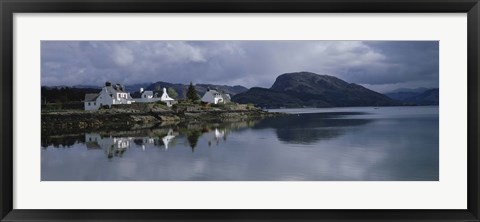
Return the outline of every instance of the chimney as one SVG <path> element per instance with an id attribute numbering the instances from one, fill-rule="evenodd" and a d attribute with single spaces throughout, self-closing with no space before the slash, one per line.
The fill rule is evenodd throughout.
<path id="1" fill-rule="evenodd" d="M 144 89 L 142 88 L 140 88 L 139 92 L 140 90 L 140 93 L 143 93 Z"/>

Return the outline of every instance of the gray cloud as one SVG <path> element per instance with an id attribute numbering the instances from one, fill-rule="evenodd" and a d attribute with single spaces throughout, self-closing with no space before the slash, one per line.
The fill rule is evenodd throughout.
<path id="1" fill-rule="evenodd" d="M 357 83 L 378 91 L 385 91 L 401 87 L 438 87 L 439 70 L 438 41 L 240 41 L 42 41 L 41 59 L 42 85 L 102 85 L 106 80 L 128 84 L 162 81 L 177 83 L 202 83 L 270 87 L 278 75 L 289 72 L 306 71 L 336 76 L 349 82 Z"/>

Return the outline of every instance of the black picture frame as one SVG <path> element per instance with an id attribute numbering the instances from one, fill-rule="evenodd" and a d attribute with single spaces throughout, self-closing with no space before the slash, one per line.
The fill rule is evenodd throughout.
<path id="1" fill-rule="evenodd" d="M 0 46 L 2 53 L 0 64 L 1 70 L 0 82 L 1 86 L 0 155 L 0 217 L 2 221 L 153 221 L 224 221 L 228 220 L 243 221 L 312 221 L 316 220 L 353 221 L 456 221 L 479 221 L 479 174 L 479 136 L 478 132 L 479 90 L 479 45 L 480 5 L 478 0 L 335 0 L 184 0 L 87 0 L 83 1 L 51 0 L 0 0 L 1 16 L 1 37 Z M 128 12 L 143 13 L 159 12 L 163 13 L 182 12 L 201 13 L 205 12 L 242 13 L 248 12 L 255 13 L 299 12 L 338 13 L 408 13 L 416 12 L 435 13 L 468 13 L 468 19 L 468 188 L 468 209 L 464 210 L 212 210 L 29 210 L 13 209 L 13 146 L 13 120 L 14 115 L 13 102 L 13 13 L 85 13 L 124 13 Z"/>

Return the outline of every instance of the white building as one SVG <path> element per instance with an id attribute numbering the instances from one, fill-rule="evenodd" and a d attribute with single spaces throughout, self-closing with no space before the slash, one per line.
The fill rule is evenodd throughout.
<path id="1" fill-rule="evenodd" d="M 140 88 L 140 90 L 135 92 L 131 94 L 132 97 L 135 102 L 144 102 L 142 103 L 149 102 L 155 102 L 160 100 L 154 93 L 153 91 L 144 90 L 143 88 Z"/>
<path id="2" fill-rule="evenodd" d="M 160 101 L 165 102 L 167 106 L 171 107 L 175 102 L 175 100 L 168 95 L 166 88 L 163 88 L 163 92 L 161 96 L 159 98 L 159 93 L 152 91 L 146 91 L 142 88 L 140 88 L 140 90 L 132 94 L 132 96 L 135 102 L 155 102 Z"/>
<path id="3" fill-rule="evenodd" d="M 230 96 L 229 94 L 221 93 L 216 90 L 211 89 L 207 89 L 207 91 L 203 96 L 201 99 L 202 102 L 204 102 L 216 104 L 221 103 L 225 103 L 230 101 Z"/>
<path id="4" fill-rule="evenodd" d="M 175 100 L 168 95 L 166 88 L 163 88 L 163 93 L 160 99 L 160 101 L 164 102 L 169 107 L 171 107 L 175 102 Z"/>
<path id="5" fill-rule="evenodd" d="M 142 88 L 138 91 L 133 93 L 132 95 L 124 90 L 123 86 L 119 84 L 112 86 L 111 82 L 106 82 L 105 85 L 99 93 L 95 94 L 90 93 L 85 95 L 84 106 L 84 110 L 97 110 L 107 105 L 111 109 L 111 105 L 118 104 L 130 104 L 136 102 L 140 102 L 144 103 L 151 102 L 161 101 L 165 103 L 170 107 L 175 103 L 175 100 L 170 97 L 167 93 L 165 88 L 163 88 L 163 93 L 161 97 L 158 96 L 158 94 L 151 91 L 147 91 Z"/>
<path id="6" fill-rule="evenodd" d="M 119 84 L 112 86 L 111 82 L 106 82 L 104 87 L 102 89 L 98 94 L 85 94 L 84 106 L 85 110 L 97 110 L 102 107 L 106 106 L 110 107 L 115 104 L 131 104 L 133 100 L 129 93 L 125 91 L 123 86 Z"/>

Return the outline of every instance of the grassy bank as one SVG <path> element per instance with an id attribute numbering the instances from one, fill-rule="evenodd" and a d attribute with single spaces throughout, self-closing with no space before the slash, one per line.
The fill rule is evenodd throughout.
<path id="1" fill-rule="evenodd" d="M 162 104 L 157 103 L 139 104 L 113 106 L 111 109 L 92 111 L 70 110 L 64 110 L 57 112 L 43 112 L 41 117 L 42 125 L 42 133 L 47 134 L 57 134 L 86 132 L 94 130 L 114 131 L 115 130 L 127 130 L 148 128 L 160 125 L 174 125 L 182 123 L 206 123 L 242 121 L 254 119 L 261 119 L 270 116 L 282 115 L 279 113 L 270 113 L 247 105 L 227 104 L 218 105 L 198 104 L 178 104 L 170 108 Z"/>

